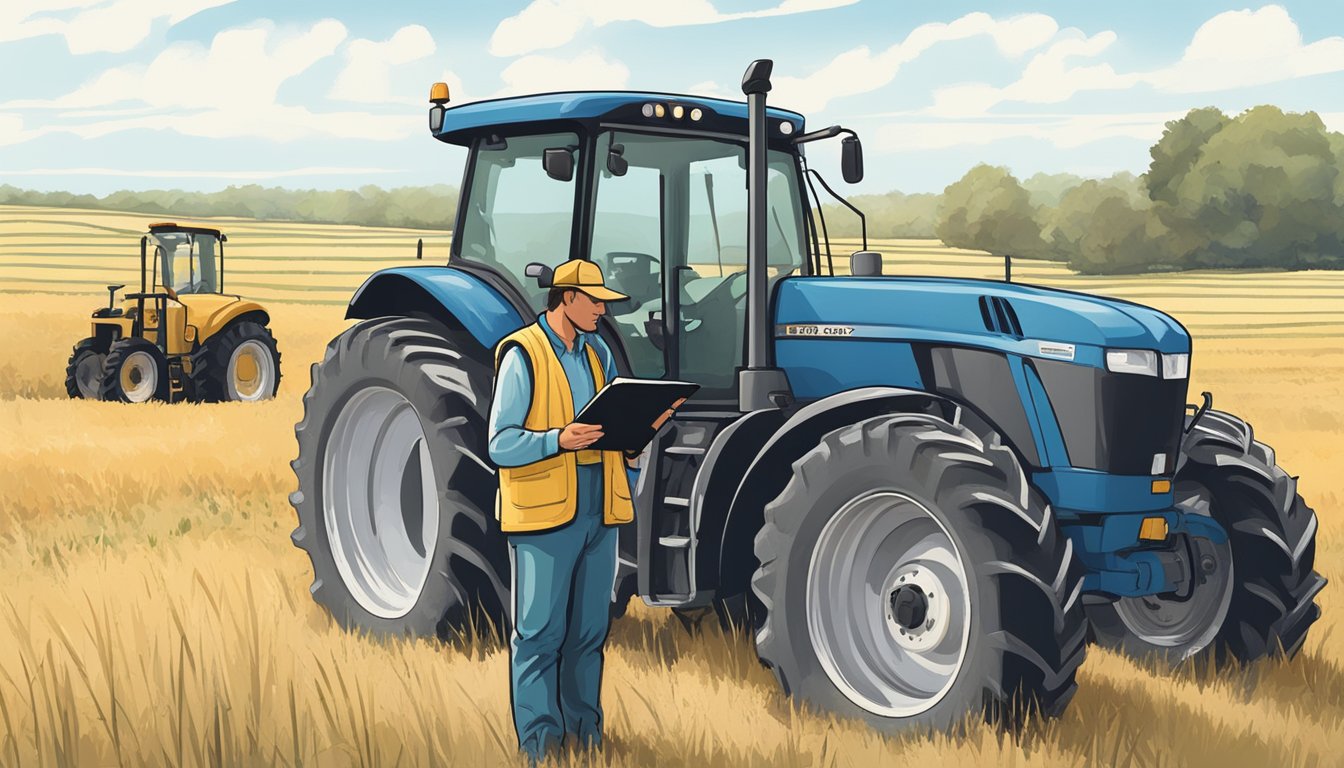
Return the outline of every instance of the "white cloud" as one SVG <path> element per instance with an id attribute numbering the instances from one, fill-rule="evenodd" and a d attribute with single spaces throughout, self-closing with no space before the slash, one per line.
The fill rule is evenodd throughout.
<path id="1" fill-rule="evenodd" d="M 1097 59 L 1117 40 L 1113 32 L 1105 31 L 1089 37 L 1072 37 L 1060 40 L 1030 60 L 1017 81 L 998 89 L 982 83 L 961 84 L 935 91 L 934 105 L 926 112 L 940 116 L 957 117 L 985 114 L 1001 103 L 1061 103 L 1083 92 L 1127 90 L 1141 84 L 1171 93 L 1206 93 L 1236 89 L 1344 70 L 1344 37 L 1334 36 L 1304 45 L 1300 29 L 1281 6 L 1266 6 L 1258 10 L 1233 11 L 1217 14 L 1198 28 L 1180 60 L 1168 66 L 1145 72 L 1118 73 L 1108 64 L 1072 65 L 1070 59 Z"/>
<path id="2" fill-rule="evenodd" d="M 280 84 L 333 54 L 348 33 L 339 21 L 327 19 L 296 35 L 278 36 L 269 24 L 223 30 L 215 36 L 208 50 L 194 43 L 178 43 L 168 47 L 148 65 L 129 65 L 109 69 L 77 90 L 56 99 L 13 101 L 4 106 L 35 108 L 88 108 L 128 102 L 139 102 L 161 108 L 217 108 L 221 110 L 243 110 L 274 106 Z"/>
<path id="3" fill-rule="evenodd" d="M 1119 114 L 997 115 L 990 119 L 931 120 L 905 119 L 886 122 L 874 132 L 873 145 L 878 151 L 887 153 L 946 149 L 954 147 L 985 145 L 1011 139 L 1034 139 L 1047 142 L 1060 149 L 1071 149 L 1102 140 L 1116 138 L 1140 139 L 1151 143 L 1160 137 L 1166 121 L 1181 117 L 1182 112 L 1171 112 Z"/>
<path id="4" fill-rule="evenodd" d="M 1332 36 L 1304 45 L 1300 29 L 1283 6 L 1271 5 L 1255 10 L 1228 11 L 1214 16 L 1197 30 L 1180 61 L 1172 66 L 1149 73 L 1143 78 L 1161 90 L 1182 93 L 1216 91 L 1275 82 L 1325 73 L 1344 71 L 1344 37 Z"/>
<path id="5" fill-rule="evenodd" d="M 202 11 L 230 4 L 236 0 L 5 0 L 0 6 L 0 43 L 45 35 L 64 35 L 69 52 L 76 54 L 100 52 L 124 52 L 134 48 L 150 36 L 154 23 L 165 20 L 170 27 Z"/>
<path id="6" fill-rule="evenodd" d="M 328 94 L 329 98 L 360 103 L 424 103 L 423 95 L 409 93 L 403 87 L 399 90 L 392 85 L 393 68 L 432 56 L 436 49 L 434 39 L 425 27 L 417 24 L 402 27 L 387 40 L 380 42 L 364 39 L 353 40 L 345 48 L 346 65 L 336 78 Z M 424 92 L 429 89 L 425 83 Z"/>
<path id="7" fill-rule="evenodd" d="M 0 146 L 22 143 L 34 137 L 34 132 L 25 129 L 23 118 L 18 115 L 0 113 Z"/>
<path id="8" fill-rule="evenodd" d="M 674 3 L 663 0 L 534 0 L 521 11 L 501 21 L 491 36 L 490 52 L 497 56 L 515 56 L 561 46 L 571 41 L 587 26 L 601 27 L 614 22 L 634 21 L 655 27 L 672 27 L 711 24 L 744 19 L 791 15 L 835 8 L 853 4 L 859 0 L 784 0 L 775 6 L 761 10 L 732 13 L 719 12 L 709 0 L 680 0 Z"/>
<path id="9" fill-rule="evenodd" d="M 609 61 L 598 51 L 594 49 L 586 51 L 571 59 L 567 59 L 540 55 L 530 55 L 517 59 L 502 71 L 500 76 L 505 85 L 497 95 L 502 96 L 531 93 L 572 90 L 575 83 L 582 83 L 585 90 L 623 89 L 628 85 L 629 69 L 619 61 Z"/>
<path id="10" fill-rule="evenodd" d="M 1108 63 L 1086 66 L 1069 66 L 1069 60 L 1077 58 L 1096 58 L 1116 41 L 1115 32 L 1105 31 L 1089 37 L 1069 37 L 1058 41 L 1029 61 L 1018 80 L 1003 88 L 996 88 L 983 84 L 963 84 L 935 90 L 934 104 L 927 112 L 947 116 L 962 116 L 984 114 L 998 104 L 1007 101 L 1027 103 L 1059 103 L 1068 100 L 1079 92 L 1105 90 L 1125 90 L 1141 81 L 1140 75 L 1118 75 Z"/>
<path id="11" fill-rule="evenodd" d="M 285 142 L 316 134 L 355 139 L 386 140 L 408 137 L 423 127 L 420 114 L 379 115 L 353 111 L 316 112 L 305 106 L 278 104 L 278 91 L 285 82 L 333 55 L 348 35 L 345 26 L 328 18 L 296 33 L 278 33 L 270 23 L 224 30 L 215 36 L 208 49 L 193 43 L 178 43 L 168 47 L 147 65 L 130 65 L 110 69 L 73 92 L 53 99 L 13 101 L 0 107 L 13 108 L 102 111 L 114 119 L 88 120 L 77 112 L 42 127 L 35 135 L 60 131 L 91 139 L 126 130 L 170 130 L 187 135 L 212 138 L 255 137 Z M 117 118 L 118 112 L 132 116 Z M 149 107 L 148 115 L 138 108 Z"/>
<path id="12" fill-rule="evenodd" d="M 773 83 L 776 103 L 805 113 L 820 111 L 833 99 L 870 92 L 891 83 L 903 65 L 909 63 L 940 43 L 982 36 L 990 37 L 999 51 L 1007 56 L 1018 56 L 1048 42 L 1059 29 L 1053 18 L 1040 14 L 1031 14 L 999 20 L 977 11 L 947 23 L 929 23 L 917 27 L 901 42 L 875 54 L 865 46 L 846 51 L 822 68 L 805 77 L 775 77 Z"/>

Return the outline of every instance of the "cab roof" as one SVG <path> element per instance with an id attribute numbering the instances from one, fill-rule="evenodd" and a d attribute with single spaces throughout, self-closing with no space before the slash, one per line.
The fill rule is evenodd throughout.
<path id="1" fill-rule="evenodd" d="M 176 232 L 195 234 L 211 235 L 217 238 L 221 238 L 221 230 L 187 225 L 179 225 L 175 223 L 167 222 L 161 222 L 159 223 L 153 223 L 148 226 L 148 231 L 153 234 Z"/>
<path id="2" fill-rule="evenodd" d="M 469 145 L 472 138 L 491 129 L 530 123 L 573 120 L 580 121 L 616 120 L 627 124 L 634 121 L 656 127 L 726 131 L 746 135 L 747 103 L 688 95 L 650 92 L 604 91 L 570 91 L 477 101 L 449 107 L 445 110 L 443 125 L 436 137 L 448 143 Z M 788 135 L 797 135 L 803 131 L 804 117 L 796 112 L 767 106 L 767 120 L 791 123 Z M 664 106 L 664 117 L 648 117 L 641 114 L 645 104 Z M 690 121 L 689 112 L 699 107 L 705 115 L 701 121 Z M 672 118 L 671 113 L 673 106 L 683 106 L 683 118 Z"/>

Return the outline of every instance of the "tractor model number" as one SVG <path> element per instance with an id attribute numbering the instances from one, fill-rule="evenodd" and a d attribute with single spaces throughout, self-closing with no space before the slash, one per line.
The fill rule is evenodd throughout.
<path id="1" fill-rule="evenodd" d="M 786 325 L 784 336 L 851 336 L 854 332 L 854 327 L 841 325 L 822 325 L 811 324 L 807 325 Z"/>

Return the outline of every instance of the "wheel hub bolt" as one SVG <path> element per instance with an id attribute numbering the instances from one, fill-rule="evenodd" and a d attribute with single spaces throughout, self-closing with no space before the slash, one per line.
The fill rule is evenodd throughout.
<path id="1" fill-rule="evenodd" d="M 1216 569 L 1216 561 L 1211 555 L 1204 555 L 1200 561 L 1202 571 L 1206 574 L 1212 574 Z"/>
<path id="2" fill-rule="evenodd" d="M 920 586 L 909 584 L 903 584 L 893 591 L 889 596 L 891 611 L 897 624 L 904 630 L 913 630 L 924 624 L 928 618 L 928 600 Z"/>

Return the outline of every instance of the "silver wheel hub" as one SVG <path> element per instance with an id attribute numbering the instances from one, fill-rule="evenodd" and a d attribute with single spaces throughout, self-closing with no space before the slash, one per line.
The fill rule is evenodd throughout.
<path id="1" fill-rule="evenodd" d="M 918 652 L 938 646 L 945 639 L 952 609 L 947 596 L 951 594 L 931 567 L 920 568 L 917 564 L 907 564 L 896 571 L 894 580 L 889 584 L 887 614 L 889 630 L 894 633 L 893 638 L 902 647 Z"/>
<path id="2" fill-rule="evenodd" d="M 158 367 L 155 360 L 147 351 L 136 351 L 126 356 L 120 371 L 122 389 L 127 399 L 132 402 L 145 402 L 153 396 L 158 387 Z"/>
<path id="3" fill-rule="evenodd" d="M 228 363 L 227 380 L 229 400 L 254 401 L 270 398 L 275 385 L 276 376 L 274 360 L 268 348 L 261 341 L 250 339 L 238 345 L 231 355 Z"/>
<path id="4" fill-rule="evenodd" d="M 968 649 L 971 611 L 967 571 L 955 542 L 939 518 L 916 500 L 895 491 L 874 491 L 852 499 L 831 517 L 815 544 L 807 575 L 807 623 L 813 650 L 831 682 L 854 704 L 881 717 L 910 717 L 926 711 L 942 700 L 958 677 Z"/>
<path id="5" fill-rule="evenodd" d="M 405 616 L 417 603 L 428 579 L 439 531 L 438 486 L 420 418 L 408 400 L 397 391 L 375 385 L 358 391 L 340 408 L 323 449 L 322 499 L 323 515 L 331 553 L 345 586 L 360 606 L 376 617 L 391 619 Z"/>

